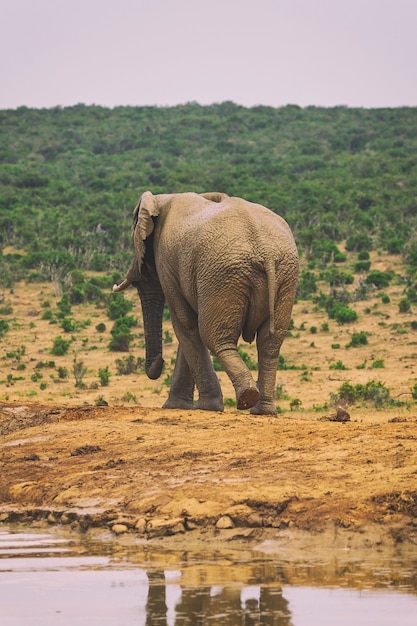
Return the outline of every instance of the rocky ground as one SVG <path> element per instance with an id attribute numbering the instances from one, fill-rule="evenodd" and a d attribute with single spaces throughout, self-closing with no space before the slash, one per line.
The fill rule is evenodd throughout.
<path id="1" fill-rule="evenodd" d="M 148 540 L 171 537 L 177 540 L 236 540 L 248 542 L 303 532 L 312 537 L 326 537 L 326 543 L 344 547 L 390 545 L 401 543 L 417 544 L 417 412 L 406 408 L 383 410 L 349 409 L 349 414 L 306 412 L 267 417 L 234 412 L 219 413 L 135 407 L 66 406 L 15 402 L 0 402 L 0 521 L 8 523 L 17 521 L 36 525 L 59 524 L 82 530 L 97 527 L 109 529 L 116 534 L 135 534 Z"/>

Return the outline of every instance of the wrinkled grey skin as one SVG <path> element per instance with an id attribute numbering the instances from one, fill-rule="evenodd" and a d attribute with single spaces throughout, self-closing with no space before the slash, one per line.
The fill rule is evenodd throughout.
<path id="1" fill-rule="evenodd" d="M 238 410 L 250 408 L 252 414 L 277 414 L 274 399 L 277 363 L 280 349 L 290 322 L 298 275 L 298 255 L 291 231 L 284 220 L 265 207 L 219 193 L 196 194 L 192 193 L 155 195 L 145 191 L 134 210 L 132 233 L 135 255 L 125 280 L 112 288 L 119 292 L 132 285 L 137 288 L 142 303 L 146 346 L 146 370 L 149 378 L 158 378 L 162 370 L 162 316 L 165 299 L 168 305 L 174 330 L 180 342 L 169 395 L 164 408 L 192 408 L 223 411 L 223 400 L 220 384 L 213 368 L 209 351 L 215 354 L 234 385 Z M 256 339 L 259 375 L 257 383 L 237 352 L 237 343 L 241 335 L 247 343 Z M 195 385 L 198 391 L 198 401 L 193 403 Z"/>

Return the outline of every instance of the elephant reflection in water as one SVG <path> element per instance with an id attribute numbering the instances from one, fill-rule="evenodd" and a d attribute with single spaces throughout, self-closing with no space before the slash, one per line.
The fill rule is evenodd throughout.
<path id="1" fill-rule="evenodd" d="M 193 587 L 185 586 L 181 587 L 181 598 L 175 607 L 175 621 L 168 622 L 167 616 L 166 587 L 165 576 L 163 572 L 148 572 L 149 586 L 146 626 L 153 626 L 157 625 L 166 626 L 189 626 L 202 625 L 206 623 L 227 626 L 291 626 L 292 622 L 287 600 L 282 595 L 280 587 L 260 586 L 255 587 L 257 594 L 250 594 L 245 600 L 240 587 Z"/>

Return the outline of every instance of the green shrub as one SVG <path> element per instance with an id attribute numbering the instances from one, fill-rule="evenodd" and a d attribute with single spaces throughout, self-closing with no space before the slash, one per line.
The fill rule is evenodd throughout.
<path id="1" fill-rule="evenodd" d="M 66 340 L 61 337 L 62 336 L 58 336 L 53 339 L 53 346 L 51 350 L 51 354 L 55 356 L 61 356 L 66 355 L 71 344 L 71 340 Z"/>
<path id="2" fill-rule="evenodd" d="M 0 338 L 4 336 L 9 330 L 9 324 L 5 321 L 7 320 L 0 320 Z"/>
<path id="3" fill-rule="evenodd" d="M 375 360 L 374 360 L 371 366 L 372 369 L 381 369 L 385 368 L 384 359 L 377 359 Z"/>
<path id="4" fill-rule="evenodd" d="M 68 297 L 69 296 L 63 295 L 60 301 L 57 302 L 57 306 L 60 312 L 56 315 L 61 319 L 70 315 L 71 313 L 71 306 Z"/>
<path id="5" fill-rule="evenodd" d="M 372 246 L 372 242 L 370 238 L 364 233 L 354 233 L 347 238 L 346 243 L 346 247 L 345 245 L 347 251 L 358 251 L 358 252 L 371 250 Z"/>
<path id="6" fill-rule="evenodd" d="M 346 348 L 355 347 L 357 347 L 368 344 L 368 333 L 364 331 L 358 331 L 360 332 L 353 333 L 351 339 L 351 340 L 346 346 Z"/>
<path id="7" fill-rule="evenodd" d="M 66 367 L 59 366 L 57 369 L 58 377 L 61 379 L 66 379 L 68 376 L 68 371 Z"/>
<path id="8" fill-rule="evenodd" d="M 317 282 L 316 275 L 312 272 L 308 270 L 302 270 L 299 279 L 297 287 L 297 298 L 304 300 L 309 298 L 312 294 L 317 292 Z"/>
<path id="9" fill-rule="evenodd" d="M 1 307 L 0 308 L 0 315 L 10 315 L 13 313 L 13 309 L 12 305 L 8 304 L 5 305 Z"/>
<path id="10" fill-rule="evenodd" d="M 110 378 L 110 372 L 108 366 L 104 367 L 106 368 L 99 368 L 98 374 L 101 386 L 108 386 Z"/>
<path id="11" fill-rule="evenodd" d="M 78 327 L 77 323 L 73 319 L 65 317 L 61 320 L 61 324 L 60 325 L 63 330 L 68 333 L 72 333 L 76 331 Z"/>
<path id="12" fill-rule="evenodd" d="M 144 371 L 145 359 L 139 357 L 135 359 L 134 355 L 130 355 L 116 360 L 116 370 L 119 375 L 128 375 L 140 371 Z"/>
<path id="13" fill-rule="evenodd" d="M 378 270 L 372 270 L 365 279 L 365 283 L 369 285 L 373 285 L 375 288 L 379 289 L 383 288 L 388 287 L 393 277 L 392 272 L 386 272 Z"/>
<path id="14" fill-rule="evenodd" d="M 353 284 L 354 280 L 354 276 L 349 272 L 341 270 L 335 267 L 325 270 L 321 275 L 322 280 L 323 280 L 331 286 L 334 287 L 351 284 Z"/>
<path id="15" fill-rule="evenodd" d="M 104 323 L 100 323 L 98 324 L 97 324 L 95 328 L 96 328 L 97 332 L 102 333 L 106 331 L 106 325 Z"/>
<path id="16" fill-rule="evenodd" d="M 358 253 L 358 261 L 368 261 L 370 258 L 369 252 L 365 250 L 363 250 Z"/>
<path id="17" fill-rule="evenodd" d="M 132 303 L 124 297 L 123 293 L 112 293 L 110 297 L 109 303 L 107 309 L 107 314 L 110 320 L 116 320 L 125 317 L 127 313 L 131 311 L 133 307 Z"/>
<path id="18" fill-rule="evenodd" d="M 403 238 L 399 237 L 395 237 L 388 239 L 385 243 L 385 248 L 389 254 L 401 254 L 403 250 L 405 244 L 405 240 Z"/>
<path id="19" fill-rule="evenodd" d="M 54 317 L 53 313 L 51 309 L 46 309 L 42 315 L 41 318 L 43 320 L 52 320 Z"/>
<path id="20" fill-rule="evenodd" d="M 411 305 L 408 299 L 406 298 L 404 298 L 400 300 L 398 304 L 400 314 L 401 313 L 406 313 L 410 312 L 411 308 Z"/>
<path id="21" fill-rule="evenodd" d="M 357 321 L 358 317 L 356 311 L 347 306 L 337 303 L 335 303 L 332 308 L 328 309 L 328 314 L 331 319 L 335 319 L 340 325 Z"/>
<path id="22" fill-rule="evenodd" d="M 371 265 L 370 261 L 359 261 L 354 264 L 354 269 L 355 273 L 365 273 L 369 271 Z"/>
<path id="23" fill-rule="evenodd" d="M 344 365 L 342 361 L 339 360 L 329 366 L 329 369 L 336 370 L 347 370 L 348 368 Z"/>
<path id="24" fill-rule="evenodd" d="M 360 384 L 353 385 L 348 382 L 343 383 L 336 394 L 330 394 L 331 398 L 333 404 L 350 405 L 358 401 L 372 402 L 377 409 L 387 405 L 392 404 L 389 391 L 382 382 L 372 380 L 365 384 L 366 385 Z"/>
<path id="25" fill-rule="evenodd" d="M 112 337 L 109 344 L 109 350 L 114 351 L 128 352 L 130 345 L 134 338 L 133 334 L 132 334 L 130 329 L 131 325 L 128 318 L 123 317 L 118 319 L 117 319 L 111 331 L 111 335 Z"/>

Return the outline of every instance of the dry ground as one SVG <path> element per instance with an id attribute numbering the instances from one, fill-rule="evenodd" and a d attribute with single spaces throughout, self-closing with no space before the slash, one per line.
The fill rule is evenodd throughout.
<path id="1" fill-rule="evenodd" d="M 386 290 L 392 302 L 383 305 L 377 292 L 354 305 L 360 316 L 357 323 L 340 326 L 307 300 L 298 302 L 294 311 L 294 327 L 281 352 L 292 369 L 278 371 L 279 405 L 283 412 L 276 417 L 255 417 L 229 407 L 224 414 L 160 409 L 169 390 L 164 378 L 171 372 L 176 342 L 165 344 L 166 371 L 159 381 L 150 381 L 142 374 L 118 375 L 115 361 L 127 355 L 107 350 L 112 325 L 104 309 L 89 305 L 73 306 L 73 317 L 80 321 L 91 320 L 91 324 L 75 333 L 69 354 L 59 357 L 50 355 L 53 337 L 66 334 L 58 326 L 41 319 L 45 301 L 57 307 L 53 284 L 21 284 L 3 295 L 1 306 L 10 305 L 13 311 L 5 316 L 11 328 L 1 341 L 0 358 L 0 519 L 69 524 L 75 527 L 106 526 L 118 533 L 133 531 L 148 538 L 159 536 L 256 539 L 297 532 L 324 533 L 330 542 L 342 545 L 417 542 L 417 404 L 410 394 L 416 382 L 417 331 L 409 327 L 417 313 L 399 314 L 398 303 L 403 296 L 403 285 L 395 284 Z M 349 406 L 350 422 L 332 421 L 336 411 L 329 398 L 343 382 L 364 383 L 372 380 L 384 382 L 393 397 L 404 404 L 378 410 L 370 404 Z M 86 366 L 85 388 L 75 388 L 72 370 L 74 356 Z M 401 270 L 397 258 L 373 257 L 372 268 Z M 368 331 L 368 346 L 345 349 L 353 332 Z M 139 321 L 132 355 L 143 356 L 140 306 L 133 310 Z M 101 386 L 97 370 L 108 365 L 111 374 L 109 386 Z M 225 374 L 219 373 L 225 398 L 234 398 L 233 390 Z M 66 366 L 70 376 L 60 380 L 56 368 Z M 106 323 L 107 331 L 100 334 L 94 329 L 99 322 Z M 255 347 L 247 346 L 243 348 L 255 359 Z M 331 369 L 338 360 L 348 369 Z M 98 399 L 107 401 L 107 406 L 95 406 Z M 136 302 L 134 290 L 126 296 Z M 330 330 L 320 328 L 327 321 Z M 33 382 L 33 374 L 43 375 Z"/>

